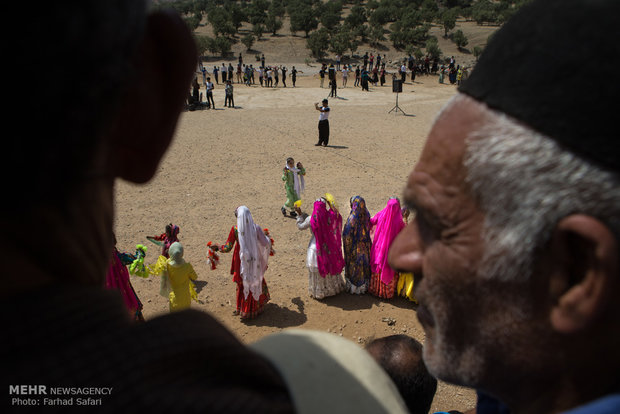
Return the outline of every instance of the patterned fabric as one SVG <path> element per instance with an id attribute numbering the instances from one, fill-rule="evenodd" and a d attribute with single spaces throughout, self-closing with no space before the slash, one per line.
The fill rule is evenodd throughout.
<path id="1" fill-rule="evenodd" d="M 345 266 L 345 278 L 348 285 L 350 284 L 358 288 L 363 286 L 367 287 L 371 276 L 370 261 L 371 240 L 370 235 L 370 215 L 366 207 L 364 198 L 356 196 L 351 199 L 351 211 L 343 230 L 343 239 Z"/>
<path id="2" fill-rule="evenodd" d="M 381 278 L 381 274 L 372 273 L 370 283 L 368 291 L 372 294 L 376 296 L 381 298 L 390 299 L 394 297 L 396 293 L 399 276 L 398 272 L 395 274 L 390 283 L 386 284 L 382 282 Z"/>
<path id="3" fill-rule="evenodd" d="M 389 248 L 392 242 L 399 232 L 403 229 L 405 225 L 403 221 L 399 199 L 390 199 L 385 208 L 372 217 L 370 221 L 371 228 L 376 225 L 371 251 L 371 270 L 373 274 L 380 274 L 382 282 L 386 285 L 390 283 L 396 274 L 387 261 Z"/>
<path id="4" fill-rule="evenodd" d="M 319 272 L 322 277 L 329 275 L 336 275 L 341 273 L 344 267 L 344 259 L 342 251 L 342 237 L 341 233 L 342 225 L 342 218 L 338 211 L 330 207 L 328 211 L 325 200 L 317 200 L 314 204 L 314 208 L 311 220 L 311 229 L 316 239 L 317 257 L 317 263 Z"/>

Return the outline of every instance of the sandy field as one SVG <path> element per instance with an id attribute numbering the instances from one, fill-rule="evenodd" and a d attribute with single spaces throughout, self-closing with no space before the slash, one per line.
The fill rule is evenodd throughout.
<path id="1" fill-rule="evenodd" d="M 393 111 L 397 96 L 389 86 L 371 88 L 368 93 L 351 86 L 338 89 L 338 98 L 330 98 L 330 139 L 328 147 L 316 147 L 318 114 L 313 104 L 328 96 L 328 88 L 319 88 L 318 67 L 298 66 L 303 71 L 295 87 L 275 88 L 235 85 L 235 108 L 223 108 L 224 95 L 222 86 L 217 84 L 214 94 L 217 109 L 183 112 L 175 138 L 153 180 L 142 187 L 119 181 L 117 188 L 115 229 L 120 250 L 133 251 L 137 242 L 148 245 L 147 263 L 155 262 L 160 249 L 144 237 L 162 233 L 166 224 L 171 222 L 180 226 L 179 238 L 185 249 L 185 257 L 194 267 L 199 277 L 197 288 L 200 302 L 192 305 L 213 315 L 245 342 L 252 342 L 270 333 L 292 327 L 322 330 L 343 336 L 363 346 L 374 338 L 399 333 L 410 335 L 423 342 L 424 333 L 416 318 L 414 304 L 401 297 L 387 302 L 370 295 L 357 296 L 344 293 L 322 300 L 309 298 L 305 258 L 310 232 L 297 230 L 294 219 L 282 216 L 280 208 L 286 198 L 281 175 L 286 158 L 290 156 L 303 163 L 307 171 L 302 210 L 311 210 L 313 200 L 327 192 L 334 194 L 345 222 L 349 212 L 348 198 L 357 194 L 364 197 L 371 215 L 383 208 L 390 197 L 400 197 L 409 172 L 419 156 L 432 121 L 439 108 L 455 93 L 455 86 L 439 84 L 435 76 L 418 77 L 413 84 L 408 80 L 398 98 L 399 111 Z M 246 204 L 258 224 L 269 229 L 275 241 L 276 254 L 271 259 L 265 276 L 272 299 L 258 319 L 243 321 L 234 315 L 235 285 L 229 272 L 232 253 L 222 254 L 219 267 L 212 271 L 207 264 L 207 242 L 223 243 L 235 222 L 234 209 Z M 159 278 L 142 279 L 132 276 L 132 282 L 144 306 L 144 314 L 147 319 L 168 311 L 167 300 L 159 295 Z M 468 409 L 476 405 L 473 391 L 440 383 L 432 410 Z"/>
<path id="2" fill-rule="evenodd" d="M 205 65 L 209 71 L 223 62 L 236 64 L 238 53 L 243 53 L 245 63 L 259 66 L 253 55 L 265 53 L 267 65 L 284 65 L 288 66 L 287 87 L 267 88 L 234 84 L 235 108 L 224 108 L 224 85 L 215 85 L 214 97 L 216 109 L 183 113 L 173 142 L 152 181 L 140 187 L 119 181 L 116 191 L 116 232 L 119 249 L 133 252 L 137 243 L 148 245 L 147 263 L 154 263 L 161 249 L 146 240 L 146 236 L 162 234 L 166 224 L 171 222 L 180 226 L 179 238 L 184 246 L 186 260 L 192 263 L 199 277 L 197 284 L 199 303 L 192 303 L 193 308 L 209 312 L 226 326 L 243 342 L 252 342 L 268 334 L 288 328 L 318 329 L 346 337 L 362 347 L 374 338 L 403 333 L 424 342 L 424 332 L 417 320 L 415 305 L 402 297 L 387 301 L 368 295 L 342 294 L 321 300 L 310 299 L 305 258 L 311 232 L 297 230 L 294 219 L 282 216 L 280 209 L 286 198 L 281 175 L 287 156 L 301 161 L 307 170 L 302 209 L 310 213 L 313 201 L 328 191 L 335 196 L 345 223 L 349 213 L 349 198 L 355 195 L 364 196 L 371 216 L 383 208 L 390 197 L 400 197 L 408 175 L 418 159 L 433 120 L 441 106 L 455 93 L 455 85 L 439 84 L 437 76 L 418 76 L 414 84 L 408 79 L 398 97 L 399 111 L 394 111 L 397 95 L 392 92 L 390 75 L 384 87 L 371 87 L 369 93 L 353 86 L 354 77 L 351 73 L 346 89 L 338 80 L 338 98 L 330 98 L 330 139 L 328 147 L 316 147 L 318 115 L 313 105 L 328 96 L 327 80 L 322 90 L 318 76 L 320 64 L 309 58 L 304 39 L 289 32 L 286 27 L 276 36 L 265 35 L 249 52 L 240 44 L 235 44 L 231 58 L 205 57 Z M 265 277 L 272 297 L 263 314 L 254 320 L 244 321 L 233 315 L 235 300 L 235 285 L 230 274 L 231 253 L 222 255 L 218 269 L 210 270 L 207 263 L 207 242 L 223 243 L 235 222 L 234 209 L 241 205 L 248 206 L 257 224 L 269 229 L 275 241 L 276 254 L 271 258 Z M 458 409 L 465 411 L 475 406 L 475 391 L 440 382 L 431 411 Z M 168 312 L 167 300 L 159 295 L 159 279 L 132 277 L 132 282 L 144 306 L 143 313 L 147 319 Z M 433 27 L 430 32 L 437 37 L 444 56 L 456 56 L 457 63 L 471 67 L 475 60 L 468 51 L 459 51 L 443 34 L 441 27 Z M 477 26 L 472 22 L 458 21 L 456 29 L 463 29 L 470 41 L 469 48 L 482 44 L 497 27 Z M 357 53 L 386 53 L 390 73 L 404 54 L 386 43 L 374 49 L 361 45 Z M 289 71 L 294 64 L 299 72 L 296 88 L 292 88 Z M 209 26 L 200 26 L 196 33 L 211 35 Z"/>

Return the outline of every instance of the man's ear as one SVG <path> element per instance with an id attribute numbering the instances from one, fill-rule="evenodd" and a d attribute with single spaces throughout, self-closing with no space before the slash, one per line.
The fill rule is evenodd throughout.
<path id="1" fill-rule="evenodd" d="M 618 241 L 608 227 L 594 217 L 577 214 L 563 218 L 557 225 L 553 235 L 548 263 L 552 263 L 551 274 L 550 292 L 553 302 L 550 317 L 551 324 L 556 331 L 569 334 L 589 329 L 610 306 L 617 306 L 612 303 L 614 291 L 619 288 Z"/>
<path id="2" fill-rule="evenodd" d="M 135 74 L 122 100 L 121 107 L 109 137 L 112 150 L 109 162 L 112 175 L 132 182 L 143 183 L 152 178 L 174 134 L 177 122 L 184 105 L 197 64 L 197 53 L 193 38 L 187 26 L 175 13 L 158 11 L 148 15 L 144 36 L 138 48 L 134 61 Z"/>

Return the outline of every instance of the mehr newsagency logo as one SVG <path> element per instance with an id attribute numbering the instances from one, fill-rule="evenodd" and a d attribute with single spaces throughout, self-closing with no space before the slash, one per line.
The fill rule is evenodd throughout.
<path id="1" fill-rule="evenodd" d="M 12 406 L 102 406 L 106 396 L 111 395 L 113 387 L 52 387 L 45 385 L 29 385 L 9 385 L 9 394 Z"/>

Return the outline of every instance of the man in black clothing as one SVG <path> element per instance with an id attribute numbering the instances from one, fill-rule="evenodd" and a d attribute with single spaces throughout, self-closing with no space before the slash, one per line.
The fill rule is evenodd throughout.
<path id="1" fill-rule="evenodd" d="M 315 109 L 320 112 L 318 127 L 319 135 L 319 140 L 315 146 L 327 146 L 329 141 L 329 121 L 328 121 L 330 110 L 327 99 L 323 99 L 321 107 L 318 103 L 315 103 Z"/>

